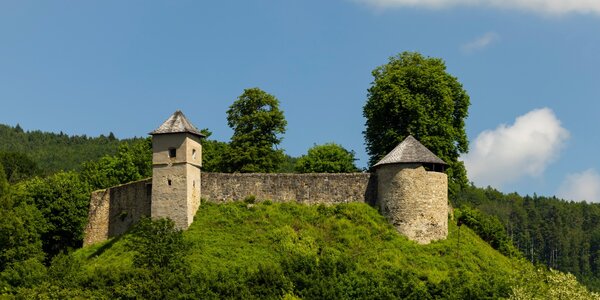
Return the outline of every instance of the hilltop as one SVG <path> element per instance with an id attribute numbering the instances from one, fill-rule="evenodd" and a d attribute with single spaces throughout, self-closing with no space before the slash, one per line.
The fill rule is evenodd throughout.
<path id="1" fill-rule="evenodd" d="M 492 299 L 523 296 L 549 297 L 558 292 L 572 300 L 576 294 L 586 298 L 592 297 L 573 277 L 561 273 L 538 270 L 526 261 L 504 256 L 484 242 L 466 226 L 458 227 L 454 221 L 449 222 L 449 239 L 425 245 L 419 245 L 402 236 L 373 208 L 365 204 L 356 203 L 327 206 L 308 206 L 290 203 L 253 203 L 249 201 L 224 204 L 203 203 L 196 215 L 194 223 L 187 231 L 169 234 L 163 225 L 154 233 L 134 231 L 107 242 L 78 250 L 70 256 L 57 258 L 48 272 L 61 275 L 36 287 L 20 290 L 19 294 L 28 297 L 36 296 L 102 298 L 155 298 L 172 297 L 191 298 L 350 299 L 361 298 L 380 299 L 399 298 L 422 299 L 442 298 L 447 299 Z M 133 245 L 143 239 L 155 239 L 154 244 L 169 240 L 165 245 L 177 245 L 177 236 L 182 236 L 181 249 L 171 249 L 173 253 L 152 252 L 148 255 L 162 258 L 181 254 L 180 264 L 157 264 L 139 267 L 140 253 L 145 251 Z M 561 282 L 546 283 L 555 279 Z"/>

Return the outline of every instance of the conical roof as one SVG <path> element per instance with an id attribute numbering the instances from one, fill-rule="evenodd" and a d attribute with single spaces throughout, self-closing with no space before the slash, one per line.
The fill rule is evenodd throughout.
<path id="1" fill-rule="evenodd" d="M 443 160 L 438 157 L 423 145 L 411 135 L 407 137 L 397 146 L 374 166 L 378 166 L 386 164 L 409 163 L 430 163 L 448 165 Z"/>
<path id="2" fill-rule="evenodd" d="M 185 116 L 179 109 L 174 114 L 169 117 L 162 125 L 155 130 L 149 133 L 152 135 L 164 134 L 179 133 L 190 133 L 201 137 L 205 137 Z"/>

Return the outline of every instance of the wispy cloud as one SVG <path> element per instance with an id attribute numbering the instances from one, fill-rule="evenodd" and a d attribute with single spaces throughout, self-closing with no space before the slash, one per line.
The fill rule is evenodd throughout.
<path id="1" fill-rule="evenodd" d="M 542 174 L 548 165 L 556 159 L 569 136 L 569 132 L 561 126 L 561 122 L 549 108 L 542 108 L 533 110 L 517 118 L 512 125 L 501 124 L 495 130 L 487 130 L 479 134 L 473 143 L 471 151 L 461 158 L 465 164 L 469 178 L 476 184 L 480 186 L 490 186 L 499 187 L 508 182 L 515 181 L 524 176 L 536 177 Z"/>
<path id="2" fill-rule="evenodd" d="M 489 7 L 505 9 L 513 9 L 527 11 L 549 15 L 561 15 L 571 13 L 580 13 L 585 14 L 587 13 L 600 14 L 600 1 L 594 0 L 353 0 L 355 1 L 369 5 L 378 9 L 383 9 L 397 7 L 419 7 L 437 9 L 460 6 L 483 7 Z"/>
<path id="3" fill-rule="evenodd" d="M 596 170 L 593 169 L 589 169 L 582 172 L 569 174 L 560 186 L 557 193 L 557 197 L 568 200 L 594 202 L 600 202 L 600 176 Z"/>
<path id="4" fill-rule="evenodd" d="M 500 38 L 498 34 L 494 32 L 488 32 L 474 40 L 471 41 L 462 45 L 461 47 L 462 51 L 466 53 L 470 53 L 474 51 L 481 50 L 487 47 L 493 43 L 499 40 L 499 38 Z"/>

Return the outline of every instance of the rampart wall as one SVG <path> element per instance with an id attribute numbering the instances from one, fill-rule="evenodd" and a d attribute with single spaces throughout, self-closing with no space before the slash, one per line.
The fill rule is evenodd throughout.
<path id="1" fill-rule="evenodd" d="M 321 173 L 305 174 L 276 174 L 254 173 L 235 174 L 217 173 L 202 173 L 202 198 L 212 202 L 222 202 L 242 200 L 248 196 L 255 196 L 257 200 L 270 200 L 276 202 L 296 202 L 306 204 L 334 204 L 352 202 L 361 202 L 374 203 L 377 189 L 374 175 L 366 173 L 326 174 Z"/>
<path id="2" fill-rule="evenodd" d="M 118 236 L 126 231 L 143 216 L 150 216 L 151 208 L 151 179 L 143 180 L 92 192 L 90 202 L 90 206 L 88 218 L 88 222 L 85 229 L 84 246 L 103 241 L 111 237 Z"/>
<path id="3" fill-rule="evenodd" d="M 375 175 L 366 173 L 328 174 L 275 174 L 253 173 L 248 174 L 210 173 L 202 172 L 201 177 L 201 197 L 207 201 L 218 203 L 242 200 L 249 196 L 255 196 L 257 201 L 268 200 L 275 202 L 296 202 L 306 204 L 335 204 L 353 202 L 364 202 L 373 204 L 376 198 L 377 186 Z M 91 198 L 88 223 L 85 229 L 84 245 L 90 245 L 120 235 L 126 231 L 143 216 L 151 216 L 151 190 L 152 178 L 93 192 Z"/>

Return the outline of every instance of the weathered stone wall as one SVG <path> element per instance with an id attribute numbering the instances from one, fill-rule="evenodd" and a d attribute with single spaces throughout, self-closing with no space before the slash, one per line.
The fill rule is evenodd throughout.
<path id="1" fill-rule="evenodd" d="M 448 228 L 447 175 L 443 173 L 426 171 L 421 165 L 417 164 L 402 165 L 398 164 L 391 164 L 379 167 L 376 172 L 378 179 L 378 194 L 377 205 L 382 213 L 400 233 L 421 244 L 426 244 L 433 241 L 447 238 Z"/>
<path id="2" fill-rule="evenodd" d="M 202 173 L 202 198 L 212 202 L 222 202 L 242 200 L 248 196 L 255 196 L 258 201 L 267 199 L 277 202 L 295 202 L 307 204 L 314 204 L 318 203 L 333 204 L 352 202 L 361 202 L 374 203 L 376 191 L 375 175 L 367 173 L 325 174 L 276 174 L 252 173 L 248 174 Z"/>
<path id="3" fill-rule="evenodd" d="M 91 195 L 88 222 L 85 229 L 84 246 L 103 241 L 111 237 L 118 236 L 126 231 L 143 216 L 150 216 L 151 198 L 151 178 L 114 187 L 108 189 L 95 191 Z"/>
<path id="4" fill-rule="evenodd" d="M 277 202 L 294 202 L 306 204 L 335 204 L 353 202 L 377 203 L 381 212 L 399 231 L 410 239 L 423 243 L 446 238 L 448 225 L 447 178 L 446 174 L 427 171 L 419 165 L 385 165 L 377 169 L 377 175 L 366 173 L 334 174 L 245 174 L 201 173 L 200 188 L 196 187 L 197 192 L 208 201 L 217 203 L 242 200 L 249 196 L 255 196 L 257 201 L 266 200 Z M 94 192 L 91 197 L 89 220 L 85 230 L 84 245 L 89 245 L 122 234 L 143 216 L 156 217 L 152 201 L 152 178 Z M 183 207 L 165 205 L 164 209 L 184 210 Z M 181 197 L 187 197 L 187 191 L 182 191 Z M 178 185 L 185 189 L 186 184 Z"/>

